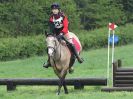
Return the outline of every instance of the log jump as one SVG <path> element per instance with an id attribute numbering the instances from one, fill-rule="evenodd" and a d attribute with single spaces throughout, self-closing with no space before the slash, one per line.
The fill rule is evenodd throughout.
<path id="1" fill-rule="evenodd" d="M 7 87 L 7 89 L 8 91 L 15 90 L 17 85 L 48 85 L 53 86 L 58 85 L 59 79 L 53 78 L 48 78 L 50 79 L 44 78 L 20 78 L 8 79 L 8 78 L 6 79 L 2 78 L 4 79 L 0 79 L 0 85 L 6 85 Z M 69 78 L 67 79 L 66 80 L 66 84 L 70 86 L 74 86 L 75 89 L 83 89 L 85 85 L 86 86 L 106 86 L 107 84 L 107 79 L 105 78 Z"/>

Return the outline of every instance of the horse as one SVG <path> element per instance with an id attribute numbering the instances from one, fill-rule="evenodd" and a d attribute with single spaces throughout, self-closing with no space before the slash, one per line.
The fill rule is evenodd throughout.
<path id="1" fill-rule="evenodd" d="M 73 64 L 74 64 L 75 60 L 74 56 L 72 59 L 72 55 L 67 45 L 67 44 L 62 43 L 62 40 L 58 38 L 60 38 L 60 34 L 59 36 L 52 35 L 48 35 L 47 31 L 46 33 L 45 31 L 46 41 L 47 48 L 49 59 L 50 57 L 50 63 L 55 73 L 58 77 L 59 79 L 59 83 L 57 93 L 58 96 L 60 93 L 60 91 L 63 85 L 65 94 L 68 94 L 68 90 L 66 85 L 65 78 L 67 74 L 67 73 L 70 69 Z"/>

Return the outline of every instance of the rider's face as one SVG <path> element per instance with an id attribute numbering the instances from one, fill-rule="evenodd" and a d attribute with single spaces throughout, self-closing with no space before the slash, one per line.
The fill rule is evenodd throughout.
<path id="1" fill-rule="evenodd" d="M 54 14 L 58 14 L 59 13 L 59 9 L 52 9 L 52 13 Z"/>

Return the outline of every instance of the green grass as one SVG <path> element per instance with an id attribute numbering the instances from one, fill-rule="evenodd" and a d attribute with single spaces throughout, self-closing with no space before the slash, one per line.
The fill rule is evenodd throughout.
<path id="1" fill-rule="evenodd" d="M 56 92 L 57 86 L 52 87 L 50 86 L 21 86 L 17 87 L 17 90 L 12 92 L 7 92 L 6 90 L 6 86 L 0 86 L 0 99 L 89 99 L 87 98 L 94 99 L 131 99 L 133 96 L 132 92 L 117 92 L 109 93 L 101 92 L 100 89 L 102 87 L 95 86 L 89 87 L 89 86 L 84 88 L 86 89 L 82 90 L 74 90 L 73 87 L 68 87 L 69 91 L 69 95 L 65 95 L 63 92 L 63 89 L 60 96 L 56 96 L 55 94 Z M 21 60 L 10 61 L 4 62 L 0 62 L 0 78 L 52 78 L 54 77 L 55 78 L 56 76 L 53 71 L 52 68 L 46 69 L 43 68 L 42 65 L 46 57 L 32 57 L 32 58 Z M 106 77 L 107 57 L 107 48 L 103 48 L 103 49 L 92 50 L 88 50 L 88 51 L 82 53 L 82 57 L 83 56 L 85 60 L 83 64 L 80 64 L 76 62 L 74 66 L 75 70 L 76 71 L 72 74 L 68 74 L 67 77 Z M 129 45 L 125 46 L 117 47 L 115 49 L 115 59 L 122 59 L 123 63 L 123 65 L 130 67 L 133 66 L 132 55 L 133 57 L 132 48 L 133 50 L 133 45 Z M 111 66 L 110 64 L 110 68 L 111 70 Z"/>

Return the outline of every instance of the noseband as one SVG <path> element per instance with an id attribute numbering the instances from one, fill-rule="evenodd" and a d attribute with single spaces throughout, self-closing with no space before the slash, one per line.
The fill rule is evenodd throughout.
<path id="1" fill-rule="evenodd" d="M 50 48 L 54 50 L 53 52 L 56 53 L 56 50 L 59 48 L 60 42 L 57 46 L 55 38 L 56 39 L 58 39 L 54 36 L 48 36 L 50 37 L 54 37 L 54 44 L 55 42 L 54 46 L 55 47 L 51 46 L 46 47 L 49 49 Z"/>

